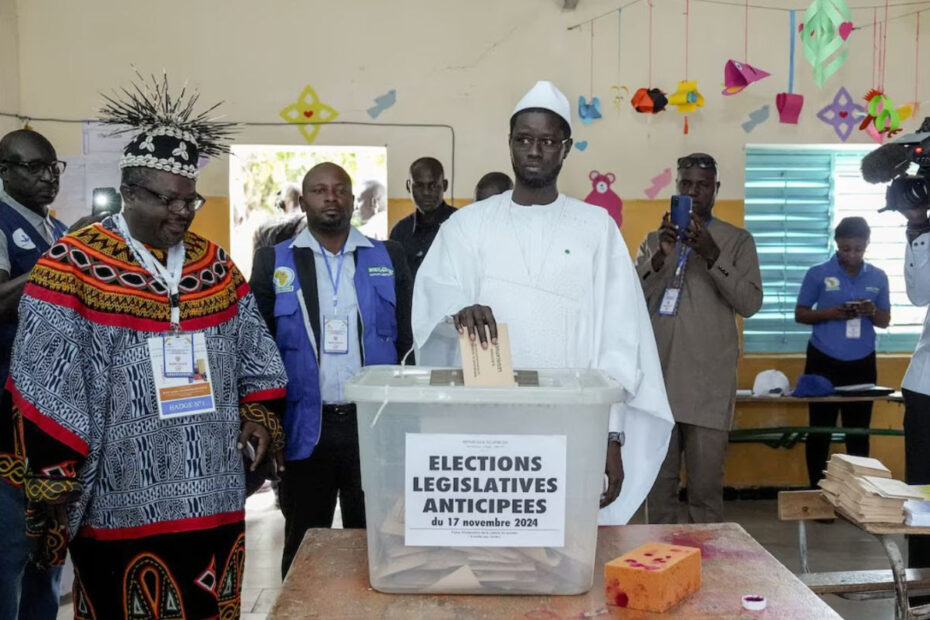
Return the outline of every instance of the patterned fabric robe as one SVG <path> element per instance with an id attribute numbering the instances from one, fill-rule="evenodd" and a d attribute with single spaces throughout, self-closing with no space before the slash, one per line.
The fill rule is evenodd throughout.
<path id="1" fill-rule="evenodd" d="M 8 385 L 18 414 L 27 467 L 25 489 L 31 508 L 30 529 L 45 537 L 46 561 L 62 561 L 64 544 L 69 542 L 75 569 L 74 602 L 75 618 L 238 618 L 243 563 L 245 480 L 242 453 L 235 447 L 243 421 L 252 420 L 268 426 L 278 447 L 283 441 L 276 415 L 262 404 L 284 398 L 287 375 L 245 280 L 223 249 L 191 232 L 185 236 L 186 253 L 180 289 L 181 330 L 205 334 L 216 412 L 167 420 L 159 419 L 147 339 L 169 330 L 170 308 L 165 290 L 135 259 L 110 218 L 59 240 L 33 269 L 20 306 L 20 323 Z M 70 496 L 68 532 L 56 532 L 41 505 Z"/>

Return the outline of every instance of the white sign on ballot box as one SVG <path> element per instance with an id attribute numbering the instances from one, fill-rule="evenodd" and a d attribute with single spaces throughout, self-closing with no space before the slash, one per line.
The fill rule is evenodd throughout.
<path id="1" fill-rule="evenodd" d="M 488 435 L 407 433 L 406 438 L 405 481 L 405 545 L 413 546 L 563 547 L 565 538 L 565 521 L 566 437 L 562 435 Z"/>

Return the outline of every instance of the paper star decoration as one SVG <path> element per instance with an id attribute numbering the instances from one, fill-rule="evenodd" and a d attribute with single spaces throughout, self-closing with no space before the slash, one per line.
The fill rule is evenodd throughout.
<path id="1" fill-rule="evenodd" d="M 280 116 L 285 120 L 299 125 L 299 130 L 308 143 L 313 143 L 320 129 L 320 124 L 330 122 L 338 117 L 338 112 L 332 107 L 321 102 L 317 94 L 310 85 L 305 86 L 297 100 L 280 111 Z"/>
<path id="2" fill-rule="evenodd" d="M 838 137 L 844 142 L 848 139 L 853 129 L 866 115 L 866 111 L 864 107 L 854 102 L 848 91 L 842 86 L 835 96 L 833 102 L 820 110 L 817 115 L 820 120 L 832 126 Z"/>

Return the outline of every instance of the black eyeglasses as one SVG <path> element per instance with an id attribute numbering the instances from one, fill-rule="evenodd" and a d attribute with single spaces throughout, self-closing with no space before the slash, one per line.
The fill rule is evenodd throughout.
<path id="1" fill-rule="evenodd" d="M 713 169 L 716 173 L 717 169 L 716 161 L 711 156 L 686 156 L 678 159 L 677 162 L 678 169 L 684 169 L 696 166 L 702 169 Z"/>
<path id="2" fill-rule="evenodd" d="M 541 138 L 537 138 L 527 135 L 518 135 L 510 137 L 513 145 L 521 149 L 528 149 L 537 144 L 542 149 L 552 151 L 560 148 L 570 140 L 570 138 L 560 140 L 555 138 L 547 137 Z"/>
<path id="3" fill-rule="evenodd" d="M 32 175 L 37 175 L 47 171 L 54 176 L 60 176 L 65 170 L 67 166 L 67 162 L 58 160 L 52 161 L 33 160 L 25 162 L 4 160 L 3 164 L 22 168 Z"/>
<path id="4" fill-rule="evenodd" d="M 141 190 L 147 194 L 154 200 L 159 203 L 170 211 L 176 213 L 182 213 L 186 210 L 190 210 L 195 213 L 200 210 L 207 200 L 204 197 L 198 194 L 190 198 L 174 198 L 156 192 L 142 185 L 125 183 L 125 186 L 133 189 L 137 189 Z"/>

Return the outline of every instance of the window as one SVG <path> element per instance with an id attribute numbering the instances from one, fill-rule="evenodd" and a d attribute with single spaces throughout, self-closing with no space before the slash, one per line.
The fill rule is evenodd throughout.
<path id="1" fill-rule="evenodd" d="M 794 322 L 794 309 L 803 276 L 810 267 L 828 259 L 834 253 L 833 230 L 837 222 L 846 216 L 862 216 L 869 222 L 872 232 L 866 260 L 880 268 L 889 276 L 892 322 L 888 330 L 878 330 L 878 351 L 912 351 L 921 331 L 925 309 L 911 306 L 906 296 L 903 274 L 904 236 L 905 219 L 893 212 L 876 213 L 884 203 L 885 186 L 868 184 L 859 174 L 860 159 L 872 149 L 858 147 L 776 147 L 750 146 L 746 153 L 745 225 L 755 238 L 762 272 L 764 296 L 762 309 L 744 322 L 744 347 L 746 352 L 805 352 L 811 328 Z"/>

